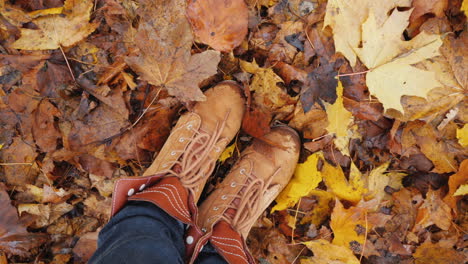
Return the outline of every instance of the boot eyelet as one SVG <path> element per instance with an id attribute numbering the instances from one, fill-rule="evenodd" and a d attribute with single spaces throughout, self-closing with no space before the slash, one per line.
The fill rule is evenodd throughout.
<path id="1" fill-rule="evenodd" d="M 225 195 L 224 195 L 220 198 L 223 200 L 227 200 L 227 196 Z"/>
<path id="2" fill-rule="evenodd" d="M 241 169 L 240 172 L 240 174 L 245 175 L 245 169 Z"/>
<path id="3" fill-rule="evenodd" d="M 174 152 L 173 150 L 170 154 L 170 155 L 175 156 L 176 154 L 175 150 Z"/>
<path id="4" fill-rule="evenodd" d="M 214 212 L 215 211 L 219 210 L 219 208 L 215 206 L 216 207 L 213 207 Z"/>
<path id="5" fill-rule="evenodd" d="M 218 152 L 218 154 L 221 150 L 221 148 L 219 147 L 215 147 L 215 152 Z"/>
<path id="6" fill-rule="evenodd" d="M 207 229 L 206 228 L 202 228 L 201 231 L 204 233 L 206 233 Z"/>
<path id="7" fill-rule="evenodd" d="M 145 190 L 144 189 L 146 186 L 147 185 L 143 184 L 139 187 L 139 191 Z"/>
<path id="8" fill-rule="evenodd" d="M 186 239 L 186 243 L 190 245 L 194 242 L 194 240 L 193 236 L 188 236 Z"/>
<path id="9" fill-rule="evenodd" d="M 238 185 L 234 182 L 233 182 L 229 185 L 232 187 L 236 187 Z"/>
<path id="10" fill-rule="evenodd" d="M 180 142 L 184 142 L 185 140 L 183 137 L 179 138 L 178 142 L 179 141 Z"/>
<path id="11" fill-rule="evenodd" d="M 132 188 L 128 191 L 127 195 L 130 196 L 132 196 L 135 192 L 136 191 Z"/>
<path id="12" fill-rule="evenodd" d="M 162 166 L 163 168 L 167 168 L 169 166 L 167 164 L 163 164 Z"/>
<path id="13" fill-rule="evenodd" d="M 187 126 L 187 130 L 188 128 L 189 130 L 193 128 L 193 125 L 192 124 L 188 124 Z"/>

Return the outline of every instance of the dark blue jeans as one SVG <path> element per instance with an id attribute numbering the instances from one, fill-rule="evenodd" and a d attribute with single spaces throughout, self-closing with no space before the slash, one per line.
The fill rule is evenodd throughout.
<path id="1" fill-rule="evenodd" d="M 98 240 L 98 248 L 88 263 L 99 264 L 107 263 L 111 264 L 128 263 L 136 264 L 145 263 L 171 264 L 184 263 L 185 255 L 184 235 L 185 229 L 185 225 L 173 218 L 161 209 L 149 202 L 129 202 L 126 207 L 113 217 L 105 227 L 101 230 Z M 207 244 L 200 253 L 196 263 L 203 264 L 217 264 L 226 262 L 216 251 L 210 244 Z"/>

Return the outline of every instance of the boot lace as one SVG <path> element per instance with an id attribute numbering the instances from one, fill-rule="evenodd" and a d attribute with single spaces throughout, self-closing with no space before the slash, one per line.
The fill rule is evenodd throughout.
<path id="1" fill-rule="evenodd" d="M 191 124 L 180 127 L 176 130 L 183 129 L 188 129 L 194 132 L 194 135 L 190 138 L 178 138 L 179 142 L 190 141 L 190 142 L 183 150 L 175 150 L 171 152 L 171 155 L 177 155 L 178 153 L 182 153 L 181 157 L 178 160 L 162 166 L 169 168 L 164 172 L 178 177 L 183 185 L 191 191 L 193 195 L 198 191 L 198 186 L 211 174 L 215 167 L 216 159 L 210 160 L 210 154 L 214 147 L 216 152 L 221 152 L 220 148 L 216 146 L 220 139 L 221 134 L 226 124 L 229 113 L 227 113 L 224 119 L 219 123 L 217 123 L 213 133 L 208 133 L 199 129 L 194 129 Z"/>
<path id="2" fill-rule="evenodd" d="M 247 176 L 247 181 L 243 184 L 232 182 L 230 186 L 233 187 L 240 186 L 244 187 L 236 194 L 230 195 L 223 195 L 221 199 L 225 200 L 229 197 L 234 198 L 232 202 L 226 206 L 222 206 L 225 210 L 223 214 L 211 216 L 208 220 L 210 222 L 215 218 L 219 218 L 220 220 L 224 220 L 232 226 L 236 230 L 241 233 L 244 233 L 252 227 L 257 219 L 253 216 L 257 215 L 260 210 L 264 210 L 262 202 L 262 198 L 270 188 L 271 181 L 273 180 L 275 175 L 279 172 L 281 168 L 278 168 L 270 178 L 266 181 L 256 176 L 252 172 L 247 174 L 245 169 L 240 169 L 240 174 Z M 229 208 L 235 210 L 235 213 L 228 213 Z M 215 207 L 212 209 L 216 211 L 221 208 Z M 238 200 L 238 203 L 234 202 Z"/>

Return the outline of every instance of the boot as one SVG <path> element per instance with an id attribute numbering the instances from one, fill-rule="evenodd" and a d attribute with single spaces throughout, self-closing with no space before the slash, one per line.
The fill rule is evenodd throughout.
<path id="1" fill-rule="evenodd" d="M 287 126 L 276 127 L 261 140 L 255 139 L 252 145 L 246 148 L 242 153 L 240 158 L 223 181 L 208 197 L 199 208 L 199 216 L 197 220 L 197 228 L 190 228 L 187 233 L 187 253 L 192 256 L 192 263 L 208 240 L 229 263 L 255 263 L 248 250 L 245 241 L 252 226 L 287 184 L 291 178 L 298 160 L 300 149 L 300 141 L 296 132 Z"/>
<path id="2" fill-rule="evenodd" d="M 112 216 L 122 209 L 126 202 L 130 200 L 147 201 L 152 202 L 178 220 L 189 225 L 194 225 L 197 212 L 196 204 L 207 180 L 214 169 L 221 152 L 234 137 L 240 128 L 245 106 L 245 101 L 242 95 L 241 87 L 235 83 L 227 81 L 219 84 L 205 92 L 206 101 L 197 103 L 191 111 L 182 115 L 173 129 L 165 144 L 152 164 L 145 172 L 142 177 L 135 177 L 117 180 L 114 191 L 112 210 Z"/>

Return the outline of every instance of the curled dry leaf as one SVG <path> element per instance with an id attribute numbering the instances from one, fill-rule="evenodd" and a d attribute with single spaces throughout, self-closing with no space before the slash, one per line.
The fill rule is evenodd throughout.
<path id="1" fill-rule="evenodd" d="M 244 39 L 247 33 L 248 19 L 248 8 L 243 0 L 226 0 L 222 1 L 214 0 L 189 0 L 187 8 L 187 16 L 189 21 L 196 36 L 199 41 L 210 46 L 216 50 L 224 52 L 229 52 L 239 45 Z"/>
<path id="2" fill-rule="evenodd" d="M 26 227 L 20 223 L 15 207 L 11 205 L 9 196 L 5 190 L 5 186 L 0 183 L 0 206 L 1 210 L 0 219 L 0 251 L 25 257 L 30 255 L 32 249 L 41 245 L 46 241 L 46 236 L 39 233 L 32 234 L 27 232 Z"/>
<path id="3" fill-rule="evenodd" d="M 99 24 L 97 23 L 88 23 L 91 14 L 91 10 L 94 4 L 92 0 L 75 1 L 71 0 L 67 0 L 64 4 L 62 14 L 56 14 L 38 17 L 32 21 L 39 29 L 33 29 L 21 28 L 21 38 L 16 41 L 11 48 L 31 50 L 39 50 L 56 49 L 62 47 L 70 47 L 83 39 L 93 32 Z"/>

